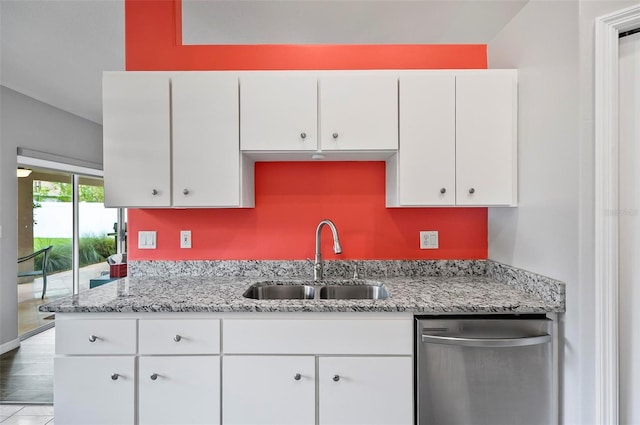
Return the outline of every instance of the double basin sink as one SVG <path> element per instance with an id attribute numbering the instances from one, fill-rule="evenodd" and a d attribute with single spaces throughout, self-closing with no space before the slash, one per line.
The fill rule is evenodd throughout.
<path id="1" fill-rule="evenodd" d="M 244 297 L 253 299 L 264 300 L 276 300 L 285 299 L 308 300 L 318 299 L 323 300 L 335 300 L 358 299 L 381 300 L 387 299 L 389 295 L 387 290 L 381 282 L 364 279 L 355 279 L 353 280 L 335 280 L 315 282 L 313 281 L 267 281 L 254 284 L 243 294 Z"/>

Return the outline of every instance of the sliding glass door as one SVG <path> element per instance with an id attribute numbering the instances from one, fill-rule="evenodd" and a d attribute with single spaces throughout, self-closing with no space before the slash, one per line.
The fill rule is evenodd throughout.
<path id="1" fill-rule="evenodd" d="M 39 305 L 89 289 L 93 280 L 104 278 L 109 270 L 106 258 L 117 252 L 118 236 L 125 236 L 118 232 L 119 209 L 105 208 L 102 177 L 88 176 L 73 172 L 30 166 L 18 167 L 18 242 L 19 274 L 18 282 L 19 334 L 25 335 L 50 326 L 52 315 L 37 312 Z M 32 258 L 19 261 L 34 254 Z"/>

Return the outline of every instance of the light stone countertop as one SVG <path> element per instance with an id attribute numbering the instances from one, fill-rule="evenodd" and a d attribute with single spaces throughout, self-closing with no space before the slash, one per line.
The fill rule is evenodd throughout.
<path id="1" fill-rule="evenodd" d="M 245 298 L 243 294 L 251 284 L 260 282 L 273 281 L 275 277 L 158 276 L 132 276 L 114 281 L 76 295 L 40 306 L 40 311 L 62 313 L 147 312 L 400 312 L 423 313 L 537 313 L 564 312 L 564 284 L 558 282 L 554 288 L 560 288 L 553 297 L 545 296 L 545 290 L 540 291 L 534 286 L 546 284 L 533 280 L 533 290 L 525 289 L 517 282 L 513 284 L 503 281 L 505 273 L 488 273 L 481 275 L 390 277 L 371 277 L 366 280 L 383 283 L 390 294 L 387 300 L 257 300 Z M 286 284 L 286 280 L 278 278 L 279 282 Z"/>

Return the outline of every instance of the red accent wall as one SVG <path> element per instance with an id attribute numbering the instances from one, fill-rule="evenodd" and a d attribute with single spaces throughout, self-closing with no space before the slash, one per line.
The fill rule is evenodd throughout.
<path id="1" fill-rule="evenodd" d="M 425 208 L 385 209 L 384 162 L 274 162 L 256 164 L 255 175 L 256 208 L 250 209 L 130 209 L 128 215 L 128 250 L 130 259 L 302 259 L 313 256 L 315 228 L 321 219 L 329 218 L 336 222 L 345 254 L 336 256 L 331 253 L 330 237 L 325 237 L 323 249 L 326 258 L 361 259 L 485 259 L 487 255 L 487 208 Z M 292 69 L 429 69 L 486 68 L 486 45 L 213 45 L 183 46 L 181 42 L 181 0 L 125 0 L 126 70 L 243 70 Z M 419 230 L 439 230 L 440 248 L 436 250 L 419 250 Z M 157 250 L 137 250 L 137 233 L 141 230 L 157 230 Z M 179 230 L 192 230 L 192 249 L 179 249 Z"/>

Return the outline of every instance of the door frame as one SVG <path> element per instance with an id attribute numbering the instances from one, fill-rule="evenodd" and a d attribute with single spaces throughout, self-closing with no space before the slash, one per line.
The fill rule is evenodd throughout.
<path id="1" fill-rule="evenodd" d="M 618 170 L 619 162 L 618 85 L 619 33 L 640 27 L 640 4 L 596 18 L 595 23 L 595 203 L 595 320 L 596 423 L 619 424 L 619 274 L 618 270 L 619 262 L 618 240 L 619 224 Z"/>

